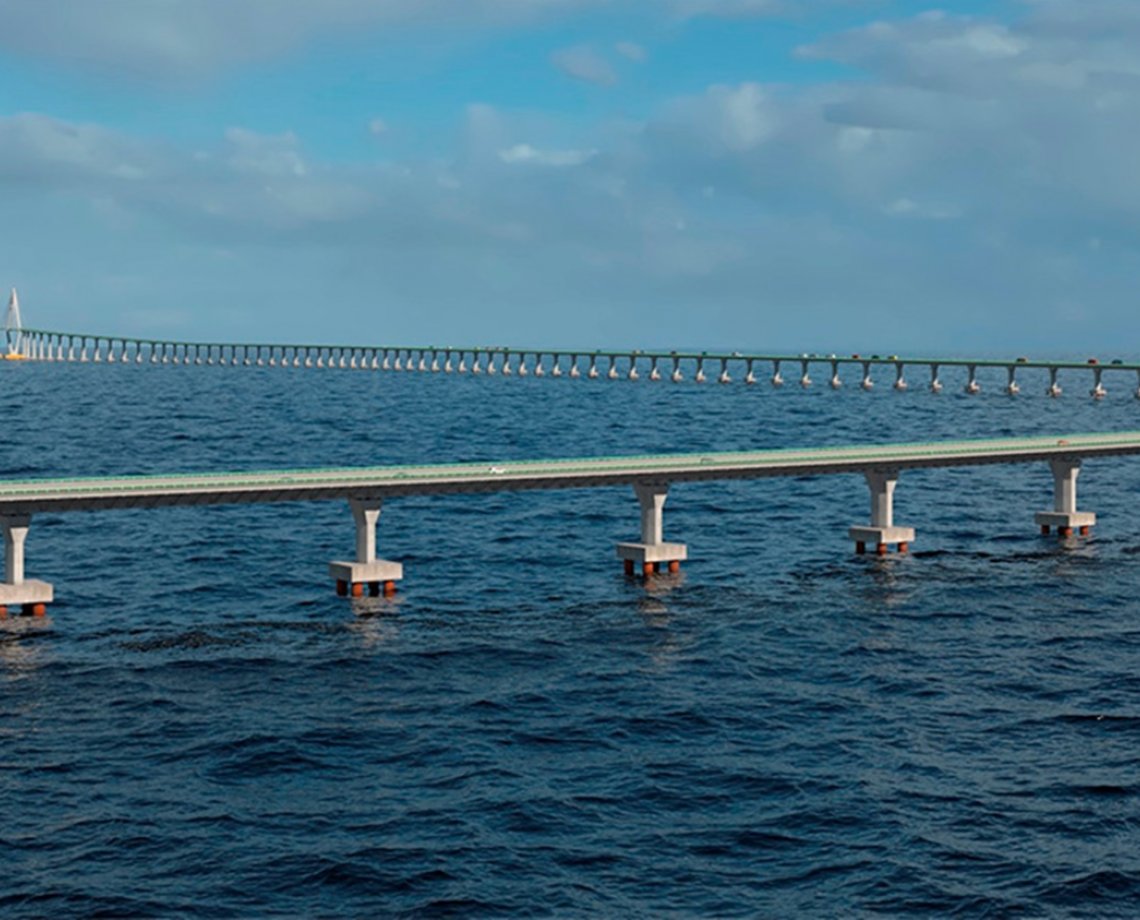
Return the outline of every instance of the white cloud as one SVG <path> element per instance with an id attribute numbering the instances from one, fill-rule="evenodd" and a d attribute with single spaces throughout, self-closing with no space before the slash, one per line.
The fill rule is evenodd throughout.
<path id="1" fill-rule="evenodd" d="M 577 166 L 586 162 L 597 154 L 597 150 L 539 150 L 528 144 L 522 143 L 500 151 L 499 156 L 503 162 L 513 164 L 523 164 L 528 163 L 546 166 L 564 167 L 569 166 Z"/>
<path id="2" fill-rule="evenodd" d="M 15 54 L 44 57 L 70 67 L 90 68 L 146 80 L 196 80 L 235 66 L 275 57 L 320 37 L 416 27 L 464 26 L 468 31 L 508 26 L 606 2 L 601 0 L 462 0 L 347 0 L 117 0 L 5 0 L 0 5 L 0 48 Z"/>
<path id="3" fill-rule="evenodd" d="M 417 310 L 393 311 L 392 323 L 438 323 L 446 315 L 458 339 L 487 319 L 471 302 L 495 303 L 497 321 L 519 338 L 548 337 L 563 314 L 568 342 L 603 327 L 642 346 L 648 333 L 675 344 L 761 329 L 765 341 L 805 347 L 866 342 L 867 330 L 887 328 L 898 348 L 946 340 L 993 348 L 1018 336 L 1063 348 L 1128 328 L 1134 276 L 1140 268 L 1140 181 L 1132 156 L 1140 141 L 1140 19 L 1121 6 L 1120 28 L 1111 28 L 1109 4 L 1036 2 L 1013 24 L 945 15 L 896 20 L 823 39 L 809 53 L 862 70 L 858 78 L 821 85 L 773 86 L 747 81 L 721 85 L 663 104 L 642 122 L 596 123 L 474 104 L 465 111 L 457 147 L 396 163 L 325 162 L 291 134 L 264 135 L 237 128 L 198 151 L 34 114 L 0 119 L 0 186 L 7 201 L 35 200 L 36 219 L 0 238 L 6 246 L 51 247 L 50 232 L 86 220 L 91 229 L 68 249 L 98 252 L 107 238 L 118 248 L 225 247 L 234 265 L 289 247 L 274 269 L 297 285 L 301 272 L 323 270 L 322 278 L 363 277 L 360 290 L 387 292 L 392 303 L 416 303 Z M 724 324 L 716 328 L 692 303 L 715 304 Z M 1069 318 L 1072 302 L 1088 305 L 1080 324 Z M 264 277 L 246 280 L 247 288 L 276 283 Z M 65 213 L 60 201 L 83 205 Z"/>
<path id="4" fill-rule="evenodd" d="M 788 7 L 784 0 L 672 0 L 671 4 L 675 14 L 683 18 L 692 18 L 702 16 L 726 18 L 742 18 L 758 16 L 767 16 L 786 11 Z"/>
<path id="5" fill-rule="evenodd" d="M 572 78 L 582 81 L 604 86 L 615 85 L 619 79 L 611 64 L 595 50 L 588 46 L 580 45 L 555 51 L 551 56 L 551 61 L 555 67 Z"/>
<path id="6" fill-rule="evenodd" d="M 372 119 L 368 124 L 369 133 L 375 137 L 380 137 L 384 135 L 388 132 L 388 125 L 384 119 L 378 117 Z"/>
<path id="7" fill-rule="evenodd" d="M 644 47 L 636 43 L 629 41 L 620 41 L 615 46 L 615 51 L 623 57 L 635 63 L 645 63 L 648 59 L 648 53 Z"/>

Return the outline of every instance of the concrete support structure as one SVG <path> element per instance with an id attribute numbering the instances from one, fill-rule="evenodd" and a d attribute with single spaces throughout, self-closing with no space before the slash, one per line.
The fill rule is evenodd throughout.
<path id="1" fill-rule="evenodd" d="M 890 544 L 897 544 L 898 552 L 906 553 L 916 534 L 913 528 L 895 526 L 893 520 L 893 496 L 899 473 L 897 469 L 884 470 L 869 470 L 864 473 L 871 494 L 871 521 L 869 526 L 855 525 L 849 529 L 849 538 L 855 541 L 856 554 L 864 554 L 867 544 L 873 544 L 878 555 L 885 555 Z"/>
<path id="2" fill-rule="evenodd" d="M 980 392 L 981 387 L 977 380 L 976 365 L 970 364 L 968 367 L 968 380 L 964 388 L 964 392 L 969 395 L 975 395 Z"/>
<path id="3" fill-rule="evenodd" d="M 382 502 L 378 499 L 350 499 L 349 504 L 354 517 L 356 532 L 356 559 L 352 561 L 334 561 L 329 564 L 330 575 L 336 580 L 337 594 L 359 597 L 367 591 L 375 597 L 382 591 L 386 597 L 396 592 L 396 582 L 403 578 L 403 568 L 401 563 L 376 558 L 376 529 Z"/>
<path id="4" fill-rule="evenodd" d="M 1052 527 L 1056 527 L 1058 535 L 1062 537 L 1071 537 L 1076 529 L 1082 536 L 1087 536 L 1096 522 L 1096 514 L 1089 512 L 1081 512 L 1077 510 L 1077 480 L 1080 470 L 1081 462 L 1079 458 L 1057 458 L 1049 461 L 1054 481 L 1054 507 L 1052 511 L 1038 512 L 1035 516 L 1035 521 L 1041 528 L 1042 535 L 1047 535 Z"/>
<path id="5" fill-rule="evenodd" d="M 53 601 L 53 586 L 47 582 L 25 579 L 25 543 L 30 524 L 30 515 L 7 515 L 0 518 L 0 526 L 3 530 L 5 549 L 5 563 L 4 582 L 0 584 L 0 612 L 7 612 L 7 607 L 15 607 L 29 614 L 44 615 L 47 604 Z"/>
<path id="6" fill-rule="evenodd" d="M 687 559 L 687 546 L 682 543 L 665 542 L 663 538 L 663 507 L 669 488 L 669 483 L 634 484 L 634 489 L 640 505 L 641 523 L 641 542 L 617 543 L 616 550 L 617 557 L 623 560 L 625 573 L 630 576 L 637 574 L 648 576 L 665 569 L 674 574 L 679 571 L 681 562 Z"/>
<path id="7" fill-rule="evenodd" d="M 898 361 L 895 366 L 896 372 L 896 378 L 893 387 L 896 391 L 904 391 L 909 388 L 904 376 L 904 364 Z"/>
<path id="8" fill-rule="evenodd" d="M 1008 377 L 1006 390 L 1007 394 L 1013 396 L 1020 393 L 1020 387 L 1016 380 L 1016 365 L 1010 365 L 1007 369 L 1007 373 Z"/>

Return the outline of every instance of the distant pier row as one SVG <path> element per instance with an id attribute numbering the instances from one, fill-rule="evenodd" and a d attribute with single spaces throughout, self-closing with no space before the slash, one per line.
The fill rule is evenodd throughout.
<path id="1" fill-rule="evenodd" d="M 663 507 L 672 485 L 711 481 L 846 473 L 864 475 L 870 491 L 870 521 L 851 526 L 846 535 L 858 552 L 885 556 L 892 545 L 904 554 L 916 537 L 914 528 L 895 524 L 893 500 L 901 472 L 928 468 L 1040 462 L 1049 464 L 1054 481 L 1053 508 L 1036 514 L 1035 525 L 1068 541 L 1088 534 L 1096 515 L 1077 509 L 1076 481 L 1084 459 L 1140 454 L 1140 432 L 930 443 L 559 460 L 238 473 L 0 481 L 0 519 L 5 545 L 4 581 L 0 585 L 0 607 L 42 616 L 54 596 L 53 585 L 25 577 L 25 545 L 34 515 L 180 506 L 333 500 L 348 501 L 355 527 L 354 558 L 329 563 L 329 573 L 341 595 L 391 594 L 405 574 L 401 563 L 377 558 L 377 530 L 383 503 L 403 497 L 549 489 L 632 487 L 639 505 L 639 539 L 616 544 L 616 554 L 629 577 L 670 577 L 688 557 L 687 544 L 665 540 Z"/>
<path id="2" fill-rule="evenodd" d="M 8 358 L 44 362 L 89 362 L 123 366 L 142 365 L 299 368 L 599 380 L 742 383 L 749 386 L 764 381 L 777 389 L 790 380 L 802 388 L 813 387 L 819 375 L 832 390 L 852 385 L 868 392 L 881 384 L 901 393 L 911 388 L 910 373 L 933 394 L 944 391 L 943 374 L 952 374 L 964 393 L 975 395 L 983 390 L 977 373 L 985 368 L 1005 371 L 1001 393 L 1016 397 L 1032 372 L 1036 391 L 1054 398 L 1062 396 L 1061 375 L 1083 378 L 1089 396 L 1102 400 L 1108 393 L 1105 376 L 1135 376 L 1130 392 L 1140 400 L 1140 364 L 1091 358 L 1085 361 L 1011 359 L 932 358 L 892 355 L 761 354 L 626 350 L 574 350 L 492 347 L 259 344 L 187 342 L 85 334 L 13 327 L 9 308 Z"/>

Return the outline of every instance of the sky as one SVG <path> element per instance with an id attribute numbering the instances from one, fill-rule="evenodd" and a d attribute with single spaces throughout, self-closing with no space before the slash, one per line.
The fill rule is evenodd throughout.
<path id="1" fill-rule="evenodd" d="M 0 286 L 18 287 L 25 324 L 41 328 L 208 341 L 897 352 L 932 354 L 1133 352 L 1140 245 L 1140 2 L 1131 0 L 640 0 L 0 0 Z"/>

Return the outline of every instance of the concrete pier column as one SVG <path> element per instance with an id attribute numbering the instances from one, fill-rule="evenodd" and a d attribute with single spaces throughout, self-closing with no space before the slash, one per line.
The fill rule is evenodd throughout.
<path id="1" fill-rule="evenodd" d="M 561 355 L 557 353 L 551 354 L 551 369 L 550 373 L 552 377 L 561 377 L 563 374 L 560 361 Z"/>
<path id="2" fill-rule="evenodd" d="M 480 364 L 481 353 L 477 350 L 472 350 L 471 372 L 474 376 L 482 373 L 483 369 Z"/>
<path id="3" fill-rule="evenodd" d="M 969 395 L 974 395 L 980 392 L 981 388 L 976 378 L 976 365 L 968 365 L 968 380 L 963 391 Z"/>
<path id="4" fill-rule="evenodd" d="M 1009 365 L 1007 368 L 1007 384 L 1006 391 L 1008 395 L 1014 396 L 1020 394 L 1020 387 L 1016 380 L 1016 365 Z"/>
<path id="5" fill-rule="evenodd" d="M 680 543 L 668 543 L 663 540 L 663 507 L 669 488 L 669 483 L 634 484 L 634 490 L 640 504 L 641 542 L 619 543 L 616 547 L 617 557 L 623 560 L 626 575 L 642 574 L 647 576 L 661 571 L 665 566 L 671 574 L 678 572 L 682 561 L 687 560 L 687 545 Z"/>
<path id="6" fill-rule="evenodd" d="M 864 473 L 870 491 L 871 503 L 871 520 L 869 526 L 855 525 L 849 528 L 849 538 L 855 542 L 856 553 L 863 554 L 868 543 L 873 544 L 878 555 L 885 555 L 890 544 L 897 544 L 898 553 L 906 553 L 915 536 L 914 528 L 896 527 L 893 520 L 893 496 L 898 478 L 898 470 L 869 470 Z"/>
<path id="7" fill-rule="evenodd" d="M 325 349 L 320 347 L 315 349 L 316 353 L 316 357 L 315 366 L 318 368 L 325 368 L 324 357 Z M 331 363 L 331 354 L 330 356 L 330 365 Z"/>
<path id="8" fill-rule="evenodd" d="M 746 360 L 746 371 L 744 379 L 744 383 L 747 385 L 754 385 L 756 382 L 756 378 L 754 370 L 754 359 L 750 358 Z"/>
<path id="9" fill-rule="evenodd" d="M 939 378 L 939 364 L 930 364 L 930 373 L 931 377 L 930 388 L 931 392 L 937 394 L 942 392 L 943 386 Z"/>
<path id="10" fill-rule="evenodd" d="M 42 615 L 47 604 L 53 601 L 53 588 L 47 582 L 25 579 L 25 543 L 30 524 L 30 515 L 7 515 L 0 517 L 0 527 L 3 531 L 5 548 L 5 566 L 4 581 L 0 585 L 0 607 L 19 606 L 26 613 Z"/>
<path id="11" fill-rule="evenodd" d="M 680 367 L 680 357 L 675 355 L 671 357 L 673 366 L 670 378 L 673 383 L 679 383 L 684 379 Z"/>
<path id="12" fill-rule="evenodd" d="M 694 377 L 694 381 L 697 383 L 703 383 L 707 380 L 704 368 L 704 354 L 696 358 L 696 369 Z"/>
<path id="13" fill-rule="evenodd" d="M 431 355 L 430 371 L 433 373 L 438 373 L 441 368 L 439 361 L 439 352 L 433 348 Z"/>
<path id="14" fill-rule="evenodd" d="M 80 341 L 81 345 L 79 361 L 84 364 L 89 360 L 87 352 L 87 337 L 81 337 Z"/>
<path id="15" fill-rule="evenodd" d="M 503 351 L 503 359 L 501 371 L 504 376 L 512 376 L 514 372 L 511 362 L 512 355 L 510 351 Z"/>
<path id="16" fill-rule="evenodd" d="M 100 363 L 103 361 L 102 350 L 102 340 L 97 337 L 93 339 L 93 350 L 92 359 L 93 363 Z"/>
<path id="17" fill-rule="evenodd" d="M 617 380 L 619 377 L 616 365 L 617 356 L 611 353 L 608 357 L 608 362 L 607 379 L 612 380 Z"/>
<path id="18" fill-rule="evenodd" d="M 1097 400 L 1103 399 L 1107 395 L 1107 391 L 1103 385 L 1101 380 L 1103 368 L 1098 366 L 1093 368 L 1094 378 L 1094 385 L 1090 392 L 1090 396 Z"/>
<path id="19" fill-rule="evenodd" d="M 383 591 L 387 597 L 395 592 L 396 582 L 403 578 L 403 568 L 401 563 L 376 558 L 376 528 L 382 504 L 381 498 L 366 499 L 350 499 L 349 503 L 354 519 L 356 531 L 356 558 L 352 561 L 334 561 L 329 564 L 330 575 L 336 581 L 338 594 L 361 597 L 367 589 L 373 596 Z"/>
<path id="20" fill-rule="evenodd" d="M 800 384 L 802 388 L 806 389 L 810 387 L 813 382 L 810 375 L 809 362 L 807 359 L 801 359 L 801 373 Z"/>
<path id="21" fill-rule="evenodd" d="M 1061 369 L 1058 367 L 1049 367 L 1049 389 L 1045 391 L 1045 396 L 1055 399 L 1061 395 L 1061 386 L 1057 381 L 1057 373 Z"/>
<path id="22" fill-rule="evenodd" d="M 900 392 L 907 391 L 908 385 L 904 376 L 904 364 L 901 362 L 895 362 L 896 378 L 893 385 L 893 389 Z"/>
<path id="23" fill-rule="evenodd" d="M 720 360 L 720 372 L 717 379 L 719 384 L 727 384 L 731 382 L 731 377 L 728 371 L 728 358 L 722 357 Z"/>
<path id="24" fill-rule="evenodd" d="M 874 383 L 871 377 L 870 362 L 868 361 L 862 361 L 863 376 L 860 386 L 865 391 L 869 391 L 873 389 Z"/>
<path id="25" fill-rule="evenodd" d="M 837 390 L 843 387 L 842 381 L 839 375 L 839 364 L 837 360 L 832 360 L 830 363 L 832 374 L 831 373 L 830 385 L 833 390 Z"/>
<path id="26" fill-rule="evenodd" d="M 778 361 L 773 361 L 773 373 L 771 379 L 771 383 L 773 387 L 780 387 L 784 385 L 784 379 L 781 373 L 781 362 L 777 360 Z"/>
<path id="27" fill-rule="evenodd" d="M 597 352 L 589 356 L 589 366 L 587 374 L 587 379 L 597 379 L 599 372 L 597 368 Z"/>
<path id="28" fill-rule="evenodd" d="M 424 349 L 420 349 L 418 353 L 418 360 L 415 367 L 417 371 L 426 373 L 428 369 L 426 361 L 426 354 Z"/>
<path id="29" fill-rule="evenodd" d="M 1051 527 L 1056 527 L 1058 535 L 1062 537 L 1072 537 L 1075 528 L 1084 537 L 1096 523 L 1096 514 L 1077 511 L 1077 479 L 1082 461 L 1078 458 L 1057 458 L 1050 461 L 1050 466 L 1054 481 L 1054 507 L 1052 511 L 1038 512 L 1035 516 L 1035 521 L 1040 527 L 1043 535 L 1048 534 Z"/>
<path id="30" fill-rule="evenodd" d="M 467 372 L 467 368 L 465 363 L 464 352 L 460 351 L 458 354 L 458 358 L 457 373 L 462 374 Z"/>
<path id="31" fill-rule="evenodd" d="M 636 381 L 640 379 L 640 372 L 638 369 L 638 356 L 636 352 L 629 355 L 629 366 L 626 378 L 631 381 Z"/>
<path id="32" fill-rule="evenodd" d="M 493 351 L 489 351 L 485 371 L 489 375 L 495 375 L 499 372 L 499 368 L 496 365 L 497 352 Z"/>
<path id="33" fill-rule="evenodd" d="M 570 366 L 568 374 L 571 379 L 577 379 L 582 375 L 578 367 L 577 362 L 578 356 L 573 354 L 572 353 L 571 358 Z"/>

